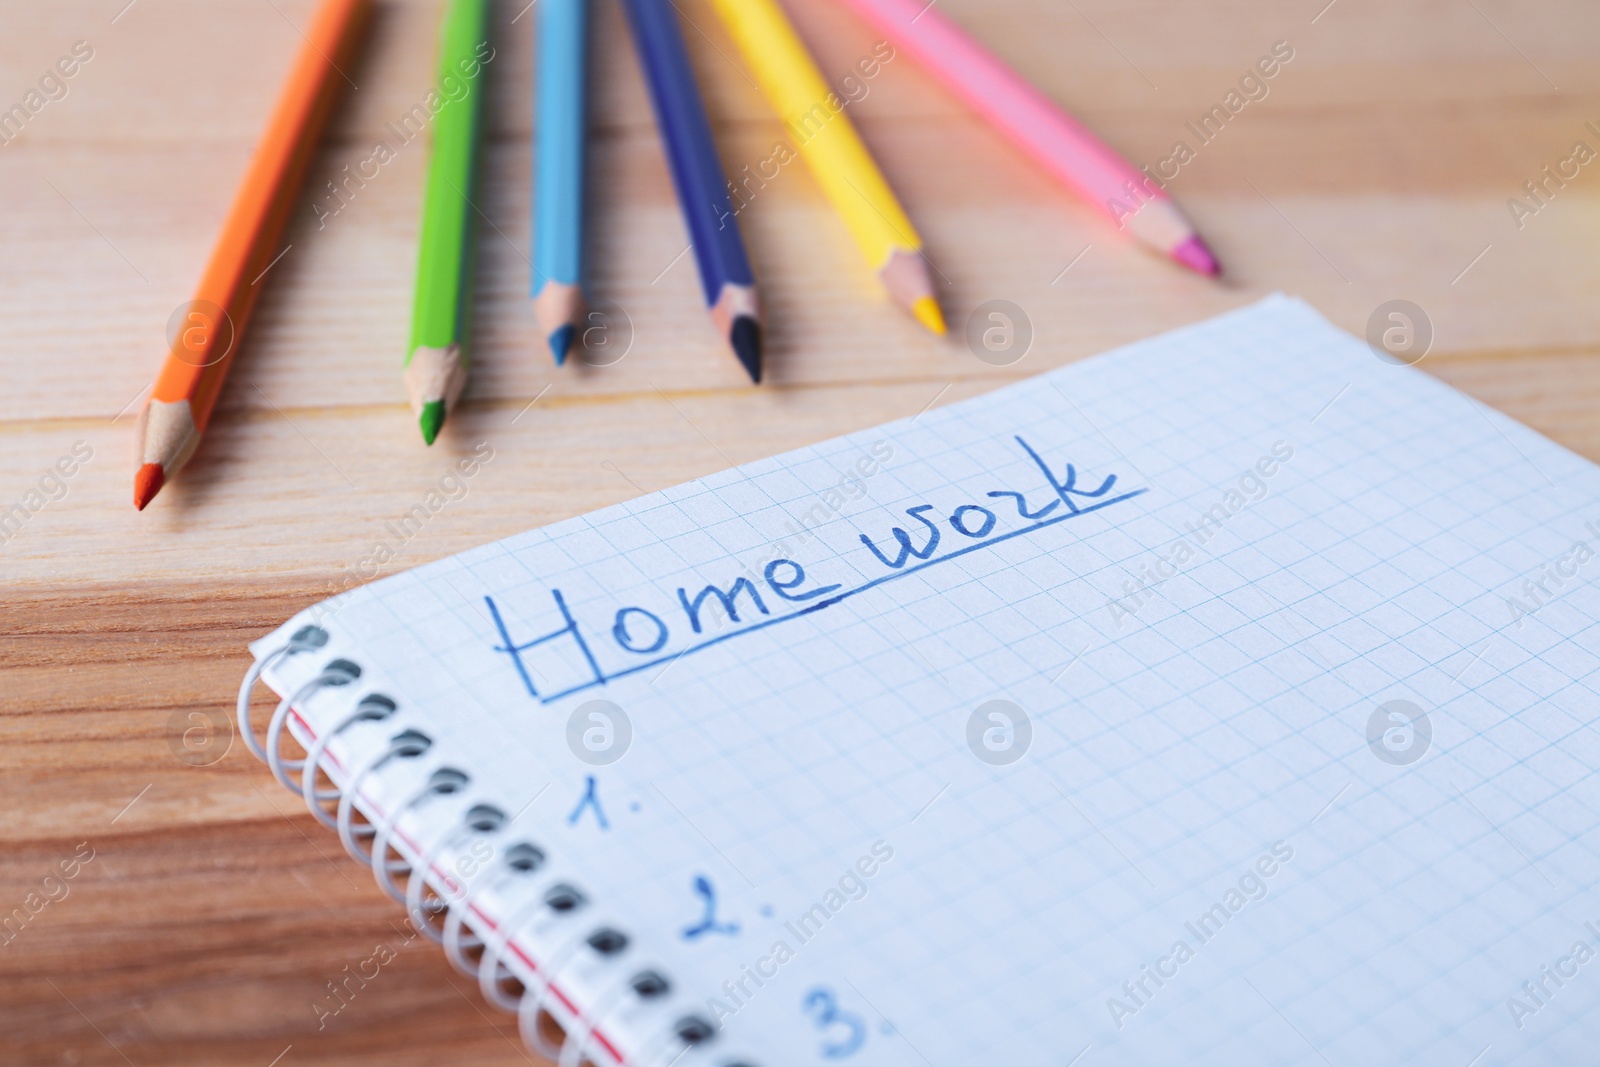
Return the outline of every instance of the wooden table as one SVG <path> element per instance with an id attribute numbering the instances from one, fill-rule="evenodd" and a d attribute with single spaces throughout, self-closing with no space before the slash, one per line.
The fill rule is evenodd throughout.
<path id="1" fill-rule="evenodd" d="M 850 110 L 926 236 L 956 334 L 936 344 L 884 301 L 809 176 L 797 164 L 757 189 L 742 215 L 770 315 L 770 383 L 754 390 L 708 326 L 657 137 L 616 5 L 599 3 L 594 136 L 594 279 L 620 363 L 555 371 L 537 338 L 528 292 L 531 14 L 516 0 L 499 5 L 482 210 L 477 361 L 464 405 L 434 449 L 422 448 L 400 386 L 424 149 L 412 142 L 370 180 L 331 192 L 430 88 L 435 0 L 384 1 L 260 309 L 200 455 L 145 514 L 131 509 L 132 426 L 174 309 L 186 301 L 310 10 L 310 0 L 7 0 L 0 49 L 0 108 L 20 99 L 80 40 L 93 56 L 0 150 L 0 301 L 7 388 L 0 392 L 0 511 L 42 487 L 43 503 L 0 544 L 0 802 L 0 917 L 61 892 L 0 941 L 0 1059 L 9 1064 L 512 1064 L 526 1061 L 509 1018 L 489 1009 L 429 944 L 403 944 L 398 911 L 223 728 L 250 639 L 344 583 L 380 540 L 398 551 L 386 573 L 736 464 L 948 402 L 1238 305 L 1276 288 L 1302 295 L 1357 334 L 1384 300 L 1408 298 L 1427 311 L 1436 339 L 1422 367 L 1588 456 L 1600 460 L 1600 164 L 1588 165 L 1519 226 L 1506 202 L 1583 140 L 1600 149 L 1599 7 L 1581 0 L 1216 0 L 1178 5 L 1150 0 L 940 0 L 943 7 L 1138 162 L 1158 162 L 1274 43 L 1287 40 L 1295 57 L 1175 178 L 1171 188 L 1230 269 L 1213 284 L 1127 244 L 899 57 Z M 701 0 L 687 0 L 688 33 L 730 171 L 767 159 L 782 136 Z M 1023 307 L 1037 336 L 1024 360 L 998 369 L 973 357 L 960 327 L 989 298 Z M 826 0 L 788 4 L 835 77 L 871 50 L 875 38 Z M 468 489 L 402 542 L 387 529 L 481 441 L 495 456 Z M 398 947 L 398 959 L 320 1030 L 314 1002 L 382 942 Z M 45 473 L 76 447 L 93 455 L 58 484 Z M 70 882 L 43 881 L 65 859 L 92 851 Z"/>

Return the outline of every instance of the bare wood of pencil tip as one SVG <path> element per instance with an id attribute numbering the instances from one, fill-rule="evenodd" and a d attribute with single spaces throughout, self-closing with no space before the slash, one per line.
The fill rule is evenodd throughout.
<path id="1" fill-rule="evenodd" d="M 879 277 L 890 297 L 908 309 L 921 325 L 936 335 L 942 336 L 947 333 L 947 326 L 937 298 L 935 286 L 927 260 L 920 251 L 908 248 L 897 248 L 879 273 Z"/>
<path id="2" fill-rule="evenodd" d="M 1044 167 L 1131 236 L 1196 272 L 1213 277 L 1221 273 L 1220 263 L 1157 178 L 1136 167 L 962 29 L 941 7 L 925 0 L 842 0 L 995 126 Z"/>
<path id="3" fill-rule="evenodd" d="M 714 325 L 720 334 L 726 338 L 737 358 L 755 384 L 759 384 L 762 378 L 763 356 L 763 334 L 759 303 L 754 287 L 727 282 L 709 311 Z"/>
<path id="4" fill-rule="evenodd" d="M 737 44 L 767 100 L 799 148 L 799 152 L 866 259 L 875 266 L 891 297 L 906 307 L 923 326 L 937 335 L 947 331 L 922 254 L 922 241 L 902 204 L 850 119 L 837 105 L 837 96 L 778 0 L 712 0 L 712 6 Z"/>
<path id="5" fill-rule="evenodd" d="M 455 409 L 466 384 L 467 372 L 461 358 L 461 348 L 456 343 L 441 347 L 419 346 L 414 349 L 402 376 L 411 409 L 418 416 L 420 430 L 426 444 L 431 445 L 437 437 L 448 411 Z"/>
<path id="6" fill-rule="evenodd" d="M 700 276 L 702 293 L 714 323 L 754 382 L 761 379 L 761 330 L 754 291 L 755 281 L 735 210 L 728 193 L 730 189 L 684 40 L 674 0 L 623 0 L 633 31 L 632 38 L 641 62 Z"/>
<path id="7" fill-rule="evenodd" d="M 339 66 L 349 61 L 371 0 L 323 0 L 301 37 L 303 42 L 237 193 L 192 301 L 186 306 L 138 425 L 140 464 L 135 476 L 134 503 L 142 511 L 166 483 L 190 459 L 207 427 L 223 383 L 260 293 L 263 274 L 284 252 L 277 246 L 330 110 L 345 81 Z"/>
<path id="8" fill-rule="evenodd" d="M 535 313 L 542 333 L 547 340 L 557 364 L 562 365 L 574 345 L 580 342 L 585 303 L 581 289 L 578 285 L 563 283 L 551 279 L 546 281 L 534 299 Z"/>
<path id="9" fill-rule="evenodd" d="M 137 509 L 143 510 L 163 486 L 169 473 L 174 473 L 186 463 L 198 446 L 201 437 L 193 419 L 190 401 L 186 399 L 170 402 L 151 399 L 142 411 L 138 431 L 140 443 L 140 467 L 136 473 L 134 500 Z"/>

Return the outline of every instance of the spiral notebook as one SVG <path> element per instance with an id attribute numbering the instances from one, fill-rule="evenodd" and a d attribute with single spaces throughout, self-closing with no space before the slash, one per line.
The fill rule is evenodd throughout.
<path id="1" fill-rule="evenodd" d="M 313 807 L 490 999 L 519 1014 L 527 1041 L 558 1064 L 733 1065 L 1474 1064 L 1586 1063 L 1600 1034 L 1600 734 L 1596 734 L 1600 477 L 1595 466 L 1416 369 L 1388 362 L 1296 300 L 1277 298 L 967 400 L 522 534 L 361 588 L 305 612 L 254 645 L 256 670 L 283 699 L 268 729 L 274 769 L 298 792 L 319 773 Z M 310 773 L 286 758 L 308 749 Z"/>

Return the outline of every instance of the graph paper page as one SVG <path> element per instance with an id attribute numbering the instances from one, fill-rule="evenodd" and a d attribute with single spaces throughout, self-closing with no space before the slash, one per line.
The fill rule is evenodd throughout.
<path id="1" fill-rule="evenodd" d="M 1389 363 L 1296 300 L 1278 298 L 965 401 L 526 533 L 362 588 L 287 625 L 315 619 L 436 745 L 427 758 L 469 770 L 472 796 L 517 813 L 511 829 L 561 857 L 721 1032 L 684 1063 L 817 1064 L 1576 1064 L 1600 1037 L 1600 736 L 1596 736 L 1600 479 L 1594 466 L 1418 370 Z M 309 655 L 275 672 L 280 690 L 321 668 Z"/>

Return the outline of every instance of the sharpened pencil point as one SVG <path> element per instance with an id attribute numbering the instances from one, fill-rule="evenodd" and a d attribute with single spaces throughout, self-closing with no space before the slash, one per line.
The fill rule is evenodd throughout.
<path id="1" fill-rule="evenodd" d="M 431 401 L 424 404 L 419 417 L 419 423 L 422 435 L 426 444 L 432 446 L 445 420 L 446 412 L 445 404 L 441 401 Z"/>
<path id="2" fill-rule="evenodd" d="M 548 341 L 557 365 L 562 366 L 565 362 L 576 334 L 575 328 L 569 323 L 560 327 L 550 335 Z"/>
<path id="3" fill-rule="evenodd" d="M 740 315 L 734 319 L 730 333 L 730 342 L 739 361 L 747 371 L 753 382 L 759 384 L 761 380 L 762 366 L 762 342 L 760 325 L 752 316 Z"/>
<path id="4" fill-rule="evenodd" d="M 144 463 L 136 473 L 134 491 L 134 502 L 137 509 L 142 511 L 163 487 L 165 478 L 164 471 L 160 464 L 152 463 Z"/>
<path id="5" fill-rule="evenodd" d="M 938 336 L 945 336 L 947 332 L 947 325 L 941 309 L 936 299 L 930 296 L 918 298 L 913 304 L 911 310 L 915 319 L 930 332 Z"/>
<path id="6" fill-rule="evenodd" d="M 1220 264 L 1204 242 L 1197 236 L 1192 236 L 1171 249 L 1171 257 L 1178 262 L 1200 273 L 1210 276 L 1218 276 L 1221 272 Z"/>

